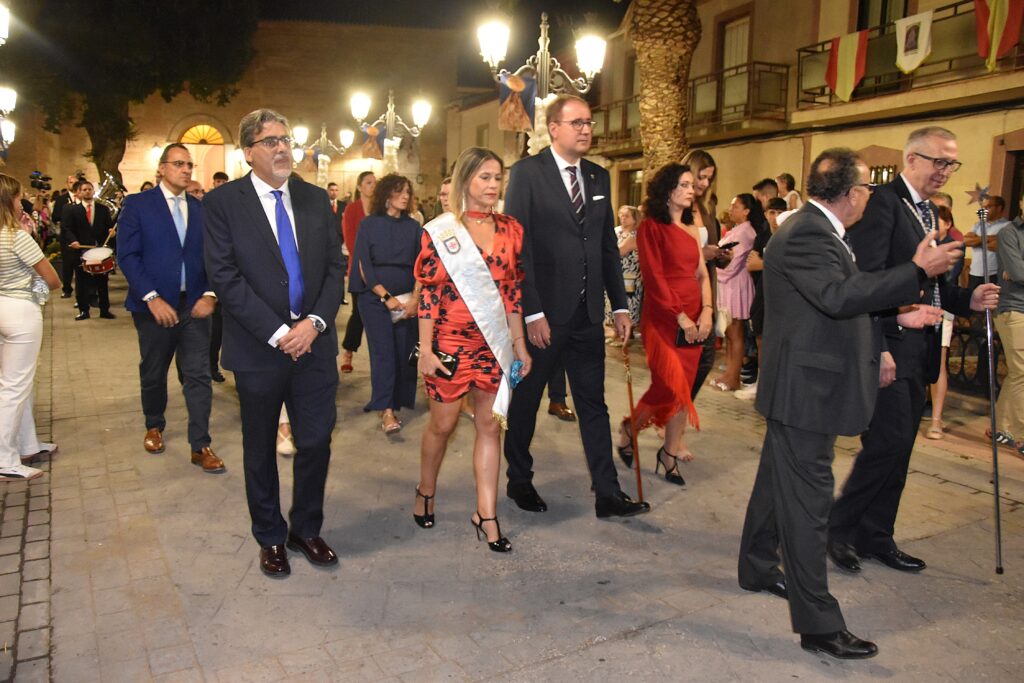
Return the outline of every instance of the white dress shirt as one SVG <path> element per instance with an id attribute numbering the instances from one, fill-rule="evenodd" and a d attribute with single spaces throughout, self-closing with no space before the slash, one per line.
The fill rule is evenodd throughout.
<path id="1" fill-rule="evenodd" d="M 276 188 L 263 181 L 254 173 L 250 173 L 250 178 L 259 198 L 275 239 L 279 243 L 278 229 L 276 221 L 276 212 L 277 200 L 273 193 L 278 190 L 282 192 L 281 202 L 282 201 L 292 227 L 293 236 L 297 251 L 299 246 L 298 242 L 295 218 L 287 180 L 283 181 L 282 185 Z M 267 342 L 276 349 L 280 339 L 291 329 L 288 325 L 282 324 Z M 309 314 L 308 318 L 324 322 L 319 316 Z M 298 320 L 299 316 L 292 312 L 292 320 Z"/>
<path id="2" fill-rule="evenodd" d="M 856 260 L 853 252 L 850 246 L 844 240 L 846 229 L 842 222 L 827 208 L 819 202 L 813 199 L 809 199 L 808 202 L 820 210 L 832 224 L 837 236 L 844 247 Z"/>

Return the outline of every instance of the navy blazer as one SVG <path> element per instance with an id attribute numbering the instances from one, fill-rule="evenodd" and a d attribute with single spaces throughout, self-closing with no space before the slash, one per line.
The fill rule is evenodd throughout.
<path id="1" fill-rule="evenodd" d="M 220 300 L 223 317 L 222 365 L 232 371 L 265 370 L 292 362 L 288 356 L 267 343 L 282 325 L 292 325 L 289 307 L 288 277 L 279 246 L 250 177 L 251 173 L 212 190 L 204 199 L 205 261 L 211 285 Z M 317 357 L 337 356 L 335 320 L 343 294 L 343 274 L 339 234 L 325 189 L 292 178 L 288 185 L 295 221 L 295 231 L 304 284 L 304 296 L 300 316 L 317 315 L 327 324 L 327 331 L 313 341 L 311 353 Z"/>
<path id="2" fill-rule="evenodd" d="M 171 306 L 177 306 L 181 291 L 180 272 L 184 262 L 186 278 L 186 301 L 189 308 L 206 292 L 210 291 L 203 260 L 203 209 L 200 201 L 185 193 L 188 215 L 184 247 L 180 242 L 168 203 L 161 189 L 157 186 L 144 192 L 128 195 L 117 220 L 117 260 L 129 284 L 125 305 L 130 312 L 149 314 L 149 307 L 141 298 L 154 290 Z"/>
<path id="3" fill-rule="evenodd" d="M 586 159 L 581 160 L 580 166 L 585 197 L 585 214 L 583 224 L 579 223 L 552 152 L 550 146 L 536 155 L 522 159 L 511 167 L 504 212 L 518 220 L 523 227 L 524 237 L 521 259 L 525 276 L 522 284 L 524 317 L 542 312 L 552 325 L 566 324 L 579 306 L 579 292 L 585 286 L 588 313 L 591 323 L 602 321 L 604 314 L 604 293 L 608 295 L 613 310 L 627 309 L 627 302 L 617 242 L 614 232 L 615 212 L 611 204 L 610 177 L 606 170 Z"/>

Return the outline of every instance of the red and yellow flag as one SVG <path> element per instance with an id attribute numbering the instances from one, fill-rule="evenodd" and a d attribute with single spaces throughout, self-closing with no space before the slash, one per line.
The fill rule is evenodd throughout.
<path id="1" fill-rule="evenodd" d="M 978 46 L 978 54 L 986 59 L 986 65 L 989 71 L 995 70 L 998 59 L 1006 55 L 1019 40 L 1024 9 L 1024 0 L 974 0 Z"/>
<path id="2" fill-rule="evenodd" d="M 845 102 L 849 101 L 855 88 L 864 77 L 867 51 L 868 34 L 866 30 L 849 34 L 833 39 L 826 74 L 826 82 L 839 99 Z"/>

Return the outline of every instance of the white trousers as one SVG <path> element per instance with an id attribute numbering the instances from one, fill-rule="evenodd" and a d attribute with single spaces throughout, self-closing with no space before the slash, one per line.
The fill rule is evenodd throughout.
<path id="1" fill-rule="evenodd" d="M 34 302 L 0 296 L 0 468 L 10 467 L 21 463 L 20 457 L 24 449 L 36 446 L 33 453 L 38 451 L 34 422 L 31 415 L 33 385 L 42 338 L 42 308 Z M 21 443 L 21 439 L 31 439 L 26 443 Z M 30 428 L 31 438 L 27 433 Z"/>

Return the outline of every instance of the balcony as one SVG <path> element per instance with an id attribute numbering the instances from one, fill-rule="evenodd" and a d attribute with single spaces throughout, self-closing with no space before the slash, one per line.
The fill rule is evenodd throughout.
<path id="1" fill-rule="evenodd" d="M 641 151 L 640 120 L 638 97 L 634 95 L 630 98 L 598 106 L 592 110 L 593 126 L 594 146 L 605 156 L 618 156 L 635 154 Z"/>
<path id="2" fill-rule="evenodd" d="M 691 79 L 689 85 L 690 118 L 687 123 L 687 134 L 691 141 L 705 142 L 717 139 L 738 137 L 745 133 L 759 133 L 783 129 L 786 125 L 789 65 L 760 62 L 750 62 Z"/>
<path id="3" fill-rule="evenodd" d="M 964 0 L 935 9 L 933 17 L 931 53 L 922 65 L 911 74 L 903 74 L 896 66 L 896 44 L 895 23 L 869 29 L 865 77 L 853 93 L 851 101 L 863 100 L 880 96 L 903 94 L 916 89 L 947 84 L 989 75 L 982 58 L 978 54 L 973 0 Z M 832 93 L 825 81 L 831 46 L 831 40 L 798 49 L 798 109 L 804 110 L 846 104 Z M 1018 43 L 1010 53 L 1000 61 L 996 74 L 1024 70 L 1024 45 Z M 1008 94 L 998 94 L 998 89 L 990 89 L 985 100 L 1002 101 Z M 979 102 L 976 95 L 972 101 Z"/>

